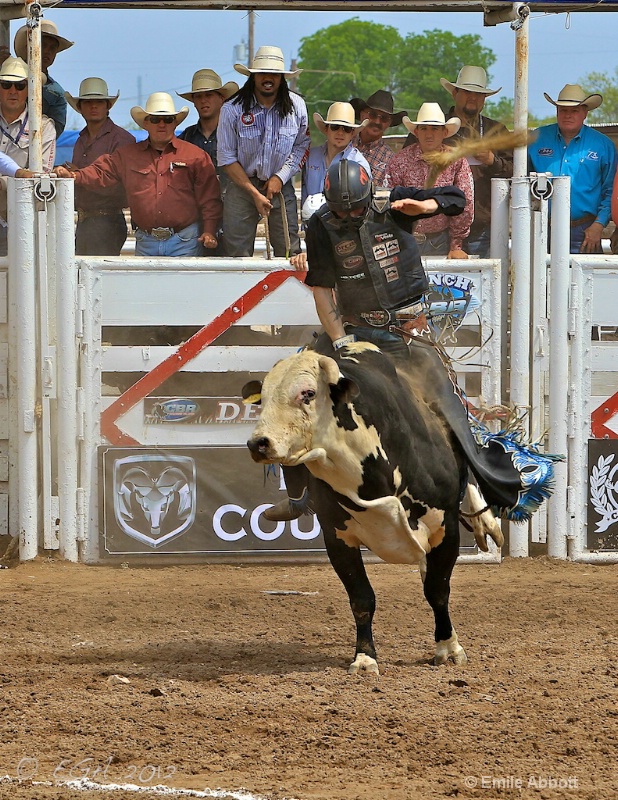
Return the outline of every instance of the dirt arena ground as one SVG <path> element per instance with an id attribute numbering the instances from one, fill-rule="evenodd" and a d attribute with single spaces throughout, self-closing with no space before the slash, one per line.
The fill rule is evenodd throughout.
<path id="1" fill-rule="evenodd" d="M 352 618 L 342 586 L 329 566 L 199 566 L 156 569 L 85 567 L 42 559 L 0 572 L 2 631 L 0 666 L 0 797 L 18 800 L 75 800 L 83 798 L 153 796 L 154 785 L 197 790 L 168 796 L 297 798 L 303 800 L 432 800 L 436 798 L 525 798 L 613 800 L 618 796 L 618 682 L 616 617 L 618 568 L 577 565 L 541 558 L 456 567 L 452 595 L 452 617 L 469 658 L 468 667 L 432 667 L 432 618 L 422 596 L 418 573 L 409 568 L 375 565 L 368 568 L 379 601 L 375 629 L 382 676 L 347 676 L 346 669 L 353 655 Z M 65 782 L 84 778 L 94 783 L 80 791 Z M 124 787 L 108 794 L 95 786 L 114 783 Z M 140 786 L 145 792 L 135 796 L 128 785 Z"/>

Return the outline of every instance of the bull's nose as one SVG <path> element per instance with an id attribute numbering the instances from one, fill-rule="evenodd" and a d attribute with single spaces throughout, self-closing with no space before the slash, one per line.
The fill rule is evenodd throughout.
<path id="1" fill-rule="evenodd" d="M 251 453 L 255 461 L 265 456 L 270 445 L 269 439 L 266 437 L 251 438 L 247 442 L 247 446 Z"/>

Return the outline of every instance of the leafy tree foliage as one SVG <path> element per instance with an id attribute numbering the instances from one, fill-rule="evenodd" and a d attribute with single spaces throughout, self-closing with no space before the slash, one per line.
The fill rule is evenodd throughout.
<path id="1" fill-rule="evenodd" d="M 582 87 L 588 94 L 599 93 L 603 95 L 603 102 L 600 107 L 589 113 L 586 120 L 587 123 L 614 123 L 618 122 L 618 66 L 612 74 L 593 72 L 583 77 L 579 82 Z"/>
<path id="2" fill-rule="evenodd" d="M 514 122 L 514 98 L 501 98 L 497 101 L 486 100 L 482 113 L 486 116 L 501 122 L 512 131 Z M 529 128 L 535 128 L 545 124 L 555 122 L 555 113 L 545 117 L 539 117 L 533 114 L 529 114 L 528 121 Z"/>
<path id="3" fill-rule="evenodd" d="M 402 37 L 396 28 L 354 18 L 342 23 L 324 28 L 302 39 L 299 51 L 298 66 L 305 71 L 298 78 L 297 88 L 305 97 L 310 114 L 317 110 L 324 116 L 330 103 L 357 97 L 366 98 L 378 89 L 386 89 L 394 95 L 396 110 L 406 109 L 413 118 L 422 102 L 438 102 L 446 112 L 450 104 L 449 94 L 440 86 L 440 76 L 453 81 L 464 64 L 482 65 L 487 69 L 496 61 L 492 50 L 482 46 L 480 37 L 476 35 L 456 36 L 449 32 L 434 30 Z"/>

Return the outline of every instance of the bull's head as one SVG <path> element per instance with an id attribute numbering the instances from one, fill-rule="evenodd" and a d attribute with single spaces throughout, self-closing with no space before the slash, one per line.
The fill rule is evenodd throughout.
<path id="1" fill-rule="evenodd" d="M 287 466 L 293 466 L 325 457 L 324 449 L 314 444 L 316 433 L 321 433 L 328 424 L 328 415 L 333 403 L 333 392 L 346 383 L 335 360 L 307 349 L 277 363 L 266 376 L 260 390 L 260 384 L 254 381 L 244 386 L 243 395 L 246 402 L 261 402 L 262 409 L 260 419 L 247 445 L 254 460 L 259 463 L 281 463 Z"/>

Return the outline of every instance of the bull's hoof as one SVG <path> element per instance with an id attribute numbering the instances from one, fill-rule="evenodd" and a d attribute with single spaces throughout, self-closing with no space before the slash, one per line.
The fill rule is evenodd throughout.
<path id="1" fill-rule="evenodd" d="M 436 642 L 436 650 L 434 658 L 434 665 L 438 666 L 446 664 L 450 661 L 459 666 L 463 666 L 467 664 L 467 657 L 463 648 L 459 643 L 455 631 L 448 640 Z"/>
<path id="2" fill-rule="evenodd" d="M 359 653 L 348 669 L 348 674 L 357 674 L 360 672 L 366 672 L 364 673 L 379 675 L 379 670 L 377 662 L 375 659 L 363 653 Z"/>

